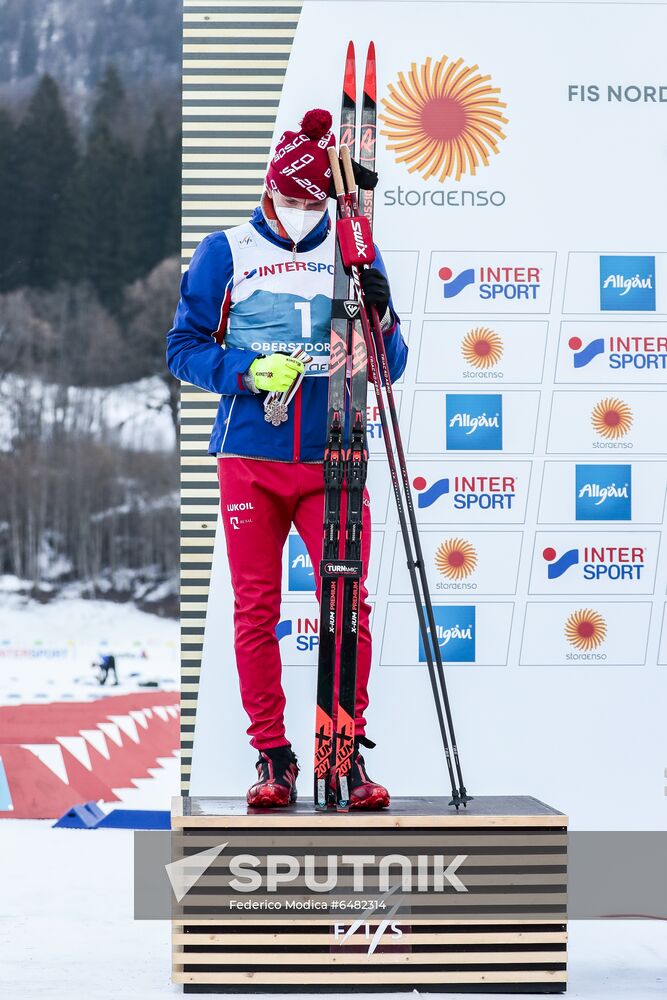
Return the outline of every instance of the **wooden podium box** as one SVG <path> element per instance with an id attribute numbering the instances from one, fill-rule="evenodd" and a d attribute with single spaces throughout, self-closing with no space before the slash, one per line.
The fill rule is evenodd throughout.
<path id="1" fill-rule="evenodd" d="M 285 810 L 250 810 L 242 798 L 174 798 L 172 808 L 174 857 L 186 858 L 219 848 L 221 860 L 236 852 L 253 856 L 264 873 L 270 851 L 315 857 L 318 871 L 332 857 L 343 860 L 351 854 L 383 859 L 397 855 L 417 863 L 419 857 L 456 860 L 456 871 L 466 888 L 425 896 L 411 890 L 403 898 L 403 908 L 394 918 L 377 909 L 368 916 L 355 912 L 319 914 L 229 913 L 229 876 L 222 880 L 214 861 L 197 880 L 195 897 L 172 918 L 173 982 L 183 985 L 184 992 L 326 992 L 401 991 L 479 993 L 560 993 L 566 990 L 566 946 L 567 816 L 529 796 L 481 796 L 457 813 L 444 798 L 393 799 L 391 809 L 376 813 L 316 813 L 310 801 Z M 380 937 L 373 948 L 369 947 L 378 930 Z"/>

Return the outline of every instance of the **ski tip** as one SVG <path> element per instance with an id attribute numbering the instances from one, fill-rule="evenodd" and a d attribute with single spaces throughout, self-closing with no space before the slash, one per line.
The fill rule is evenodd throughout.
<path id="1" fill-rule="evenodd" d="M 345 66 L 345 72 L 343 86 L 344 93 L 353 100 L 355 100 L 356 94 L 356 76 L 355 53 L 354 43 L 351 39 L 348 43 Z"/>
<path id="2" fill-rule="evenodd" d="M 376 78 L 376 63 L 375 46 L 373 41 L 370 41 L 368 48 L 364 81 L 364 91 L 373 102 L 376 102 L 376 91 L 377 87 Z"/>

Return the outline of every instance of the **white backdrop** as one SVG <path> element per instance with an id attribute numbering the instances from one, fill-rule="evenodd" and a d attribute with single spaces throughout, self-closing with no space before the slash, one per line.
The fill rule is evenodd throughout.
<path id="1" fill-rule="evenodd" d="M 359 64 L 372 37 L 378 46 L 378 107 L 400 74 L 446 56 L 489 75 L 505 106 L 505 137 L 485 167 L 444 182 L 409 171 L 379 136 L 375 234 L 384 255 L 411 356 L 399 389 L 402 428 L 416 490 L 432 593 L 443 632 L 446 667 L 466 782 L 472 794 L 531 793 L 570 814 L 574 829 L 663 829 L 667 812 L 666 777 L 667 632 L 664 628 L 667 554 L 661 545 L 667 465 L 664 445 L 667 317 L 667 246 L 665 242 L 667 77 L 663 82 L 666 5 L 549 3 L 335 3 L 306 2 L 300 18 L 276 124 L 276 138 L 313 106 L 338 107 L 345 48 L 352 28 Z M 379 748 L 368 755 L 370 772 L 397 794 L 447 794 L 448 787 L 426 667 L 420 662 L 417 626 L 374 408 L 371 404 L 371 492 L 375 525 L 369 587 L 373 604 L 374 662 L 368 732 Z M 232 638 L 232 604 L 222 526 L 218 526 L 192 764 L 191 794 L 243 794 L 255 773 L 238 692 Z M 310 572 L 297 536 L 285 548 L 281 635 L 288 733 L 303 766 L 301 795 L 309 796 L 315 692 L 317 617 Z M 495 364 L 479 369 L 469 359 L 480 327 Z M 464 545 L 464 575 L 447 568 L 447 553 Z M 577 648 L 580 611 L 596 645 Z M 446 643 L 447 629 L 457 623 L 471 638 Z M 637 274 L 642 280 L 625 294 L 615 285 Z M 445 285 L 459 277 L 460 292 L 445 296 Z M 481 413 L 489 426 L 470 429 Z M 515 285 L 529 286 L 519 299 Z"/>

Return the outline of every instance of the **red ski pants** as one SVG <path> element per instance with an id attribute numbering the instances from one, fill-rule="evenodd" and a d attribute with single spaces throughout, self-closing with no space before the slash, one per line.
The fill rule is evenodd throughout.
<path id="1" fill-rule="evenodd" d="M 319 567 L 322 551 L 324 500 L 322 463 L 286 463 L 238 457 L 218 458 L 221 507 L 234 596 L 234 640 L 242 703 L 250 721 L 248 732 L 252 746 L 261 749 L 288 744 L 284 723 L 285 696 L 281 684 L 282 666 L 279 645 L 275 630 L 279 620 L 281 600 L 282 553 L 290 528 L 294 524 L 307 549 L 314 571 L 318 608 L 320 597 Z M 366 491 L 363 507 L 362 557 L 364 570 L 362 580 L 358 638 L 356 729 L 359 736 L 365 733 L 364 713 L 368 704 L 367 688 L 372 655 L 366 582 L 371 540 L 370 502 Z M 343 493 L 341 524 L 345 523 L 346 497 Z M 342 530 L 340 555 L 343 555 L 344 534 Z M 334 704 L 338 701 L 335 685 Z"/>

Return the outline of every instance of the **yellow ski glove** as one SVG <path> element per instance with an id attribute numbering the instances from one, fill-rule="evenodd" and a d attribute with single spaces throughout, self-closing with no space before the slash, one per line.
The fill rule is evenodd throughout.
<path id="1" fill-rule="evenodd" d="M 265 357 L 257 358 L 252 362 L 249 370 L 255 386 L 258 391 L 277 392 L 281 393 L 287 391 L 292 385 L 296 378 L 304 372 L 304 364 L 286 354 L 280 353 L 275 353 Z"/>

